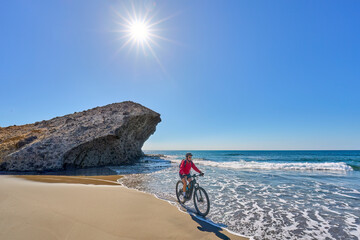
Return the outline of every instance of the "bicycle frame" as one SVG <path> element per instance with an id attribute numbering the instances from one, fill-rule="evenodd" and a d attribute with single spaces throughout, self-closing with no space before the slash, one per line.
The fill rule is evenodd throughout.
<path id="1" fill-rule="evenodd" d="M 189 187 L 187 191 L 186 192 L 188 196 L 189 199 L 193 198 L 192 197 L 192 195 L 195 189 L 196 189 L 200 186 L 199 185 L 196 181 L 196 177 L 199 177 L 195 174 L 191 176 L 192 180 L 188 185 Z"/>

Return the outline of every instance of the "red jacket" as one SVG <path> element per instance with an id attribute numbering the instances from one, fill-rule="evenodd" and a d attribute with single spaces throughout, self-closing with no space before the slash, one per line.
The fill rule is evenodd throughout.
<path id="1" fill-rule="evenodd" d="M 191 168 L 192 168 L 199 173 L 201 173 L 201 172 L 195 165 L 192 161 L 183 160 L 185 159 L 183 159 L 180 165 L 180 169 L 179 173 L 182 175 L 186 175 L 190 174 L 190 172 Z M 187 161 L 186 165 L 185 163 Z"/>

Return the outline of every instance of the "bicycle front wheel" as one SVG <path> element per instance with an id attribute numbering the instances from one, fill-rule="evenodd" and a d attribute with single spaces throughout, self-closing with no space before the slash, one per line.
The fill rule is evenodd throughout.
<path id="1" fill-rule="evenodd" d="M 194 205 L 199 215 L 204 216 L 205 216 L 209 213 L 210 207 L 210 202 L 207 194 L 205 190 L 201 187 L 197 188 L 196 187 L 194 194 Z"/>

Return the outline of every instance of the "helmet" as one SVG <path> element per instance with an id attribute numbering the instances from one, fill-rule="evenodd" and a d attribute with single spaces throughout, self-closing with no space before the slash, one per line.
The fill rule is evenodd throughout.
<path id="1" fill-rule="evenodd" d="M 186 158 L 189 156 L 194 156 L 190 153 L 186 153 Z"/>

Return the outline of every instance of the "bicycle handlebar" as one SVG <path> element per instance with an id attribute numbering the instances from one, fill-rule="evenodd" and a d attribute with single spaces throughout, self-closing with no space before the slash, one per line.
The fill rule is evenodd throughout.
<path id="1" fill-rule="evenodd" d="M 204 175 L 198 174 L 193 174 L 192 177 L 197 177 L 202 176 Z"/>

